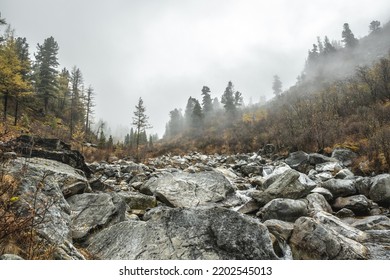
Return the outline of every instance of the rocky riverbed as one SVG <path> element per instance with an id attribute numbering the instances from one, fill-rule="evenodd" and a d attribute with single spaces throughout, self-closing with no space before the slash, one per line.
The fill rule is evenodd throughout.
<path id="1" fill-rule="evenodd" d="M 331 157 L 318 154 L 308 154 L 302 151 L 293 153 L 286 158 L 276 158 L 266 151 L 248 154 L 224 155 L 206 155 L 194 153 L 184 156 L 164 156 L 148 160 L 143 165 L 122 159 L 85 164 L 79 154 L 73 155 L 69 148 L 59 143 L 49 146 L 43 143 L 29 148 L 39 150 L 31 158 L 11 156 L 4 168 L 7 173 L 17 176 L 23 172 L 20 187 L 20 205 L 33 203 L 31 194 L 38 193 L 37 206 L 48 201 L 52 202 L 38 231 L 40 236 L 55 247 L 53 259 L 84 259 L 81 248 L 97 259 L 330 259 L 390 259 L 390 173 L 367 177 L 355 176 L 348 167 L 356 155 L 348 149 L 335 149 Z"/>

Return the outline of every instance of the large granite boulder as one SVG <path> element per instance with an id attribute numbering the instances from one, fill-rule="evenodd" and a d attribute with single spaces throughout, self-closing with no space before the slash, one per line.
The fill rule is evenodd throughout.
<path id="1" fill-rule="evenodd" d="M 331 179 L 321 183 L 321 187 L 326 189 L 330 191 L 332 194 L 334 198 L 350 196 L 356 194 L 357 192 L 355 185 L 355 181 L 350 179 Z"/>
<path id="2" fill-rule="evenodd" d="M 363 245 L 354 240 L 347 238 L 313 218 L 306 217 L 302 217 L 295 221 L 293 231 L 289 243 L 291 247 L 294 259 L 301 260 L 309 259 L 314 260 L 339 260 L 362 259 L 368 259 L 368 249 Z"/>
<path id="3" fill-rule="evenodd" d="M 277 198 L 279 199 L 274 199 L 265 205 L 257 214 L 257 216 L 261 217 L 263 222 L 270 219 L 274 219 L 289 222 L 294 222 L 298 218 L 302 216 L 308 216 L 308 210 L 307 205 L 304 201 L 284 198 Z"/>
<path id="4" fill-rule="evenodd" d="M 252 197 L 262 206 L 274 199 L 279 198 L 285 198 L 296 199 L 303 198 L 313 190 L 316 184 L 307 183 L 302 181 L 301 176 L 299 172 L 292 169 L 288 169 L 277 178 L 268 188 L 263 191 L 252 192 Z"/>
<path id="5" fill-rule="evenodd" d="M 193 260 L 198 259 L 228 260 L 237 259 L 278 259 L 273 250 L 269 232 L 265 226 L 252 218 L 224 208 L 202 208 L 184 209 L 160 208 L 149 215 L 147 222 L 136 221 L 122 222 L 100 232 L 89 241 L 88 251 L 93 254 L 96 258 L 103 259 L 128 260 L 147 259 L 174 259 L 178 260 L 183 259 Z"/>
<path id="6" fill-rule="evenodd" d="M 390 205 L 390 174 L 382 174 L 372 178 L 372 184 L 371 188 L 369 192 L 369 197 L 375 202 L 386 206 Z"/>
<path id="7" fill-rule="evenodd" d="M 79 151 L 75 150 L 71 150 L 71 146 L 58 139 L 43 138 L 36 136 L 22 135 L 6 144 L 6 149 L 11 149 L 19 154 L 24 157 L 34 157 L 55 160 L 69 165 L 75 168 L 83 171 L 88 178 L 91 174 L 91 171 L 85 162 L 83 155 Z"/>
<path id="8" fill-rule="evenodd" d="M 150 179 L 141 187 L 140 192 L 149 195 L 153 195 L 169 206 L 176 207 L 187 207 L 187 208 L 221 202 L 234 193 L 235 189 L 229 180 L 221 173 L 213 171 L 206 171 L 208 172 L 190 173 L 184 172 L 164 173 L 158 177 L 153 177 Z"/>
<path id="9" fill-rule="evenodd" d="M 75 195 L 67 199 L 71 209 L 72 231 L 72 238 L 75 240 L 83 240 L 92 232 L 108 226 L 125 220 L 126 206 L 125 202 L 121 198 L 121 197 L 115 194 L 89 194 L 85 194 Z"/>
<path id="10" fill-rule="evenodd" d="M 370 211 L 371 203 L 372 203 L 366 196 L 362 195 L 352 195 L 354 196 L 344 197 L 339 197 L 334 201 L 333 205 L 332 205 L 335 210 L 339 210 L 343 208 L 349 209 L 353 211 L 355 215 L 368 215 Z"/>

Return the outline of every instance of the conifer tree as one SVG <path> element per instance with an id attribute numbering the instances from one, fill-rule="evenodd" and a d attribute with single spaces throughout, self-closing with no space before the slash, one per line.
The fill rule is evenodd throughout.
<path id="1" fill-rule="evenodd" d="M 35 67 L 35 75 L 37 92 L 39 96 L 41 96 L 44 102 L 44 111 L 47 115 L 49 108 L 49 102 L 50 98 L 54 97 L 58 86 L 57 81 L 57 71 L 56 69 L 59 65 L 57 56 L 59 48 L 57 43 L 53 37 L 48 37 L 50 38 L 45 39 L 43 45 L 37 44 L 37 53 L 35 56 L 36 62 Z"/>
<path id="2" fill-rule="evenodd" d="M 230 81 L 229 81 L 227 86 L 223 95 L 222 94 L 221 102 L 224 106 L 225 110 L 228 115 L 233 116 L 235 115 L 236 108 L 235 104 L 234 91 L 234 86 L 232 82 Z"/>
<path id="3" fill-rule="evenodd" d="M 343 27 L 342 36 L 344 44 L 346 48 L 351 48 L 355 47 L 358 43 L 358 39 L 356 39 L 350 28 L 348 23 L 344 23 Z"/>
<path id="4" fill-rule="evenodd" d="M 202 96 L 203 94 L 202 100 L 203 112 L 205 116 L 208 116 L 213 109 L 212 100 L 210 95 L 210 91 L 209 87 L 205 86 L 203 86 L 202 91 Z"/>
<path id="5" fill-rule="evenodd" d="M 140 159 L 139 151 L 139 147 L 141 142 L 144 138 L 144 134 L 146 138 L 146 129 L 151 128 L 151 126 L 149 123 L 148 117 L 145 112 L 146 112 L 146 109 L 143 103 L 143 101 L 141 97 L 140 97 L 138 101 L 138 103 L 135 107 L 135 109 L 132 123 L 135 128 L 136 140 L 136 160 L 139 161 Z M 146 141 L 144 142 L 147 142 L 147 138 Z"/>
<path id="6" fill-rule="evenodd" d="M 274 79 L 272 87 L 274 95 L 277 97 L 282 93 L 282 82 L 281 82 L 279 77 L 278 75 L 274 75 Z"/>

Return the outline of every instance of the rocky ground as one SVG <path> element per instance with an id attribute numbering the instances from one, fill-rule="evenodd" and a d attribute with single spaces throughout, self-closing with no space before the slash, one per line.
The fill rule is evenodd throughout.
<path id="1" fill-rule="evenodd" d="M 4 167 L 7 173 L 17 175 L 23 170 L 20 191 L 20 205 L 33 203 L 31 194 L 38 193 L 37 206 L 52 201 L 43 222 L 38 229 L 39 235 L 55 247 L 53 259 L 84 259 L 81 249 L 97 259 L 343 259 L 390 259 L 390 173 L 367 177 L 355 176 L 348 167 L 356 155 L 348 149 L 336 149 L 330 158 L 323 155 L 297 152 L 284 159 L 271 160 L 273 156 L 265 149 L 257 153 L 230 155 L 205 155 L 194 153 L 184 156 L 164 156 L 149 160 L 144 164 L 123 160 L 85 164 L 79 154 L 74 154 L 58 140 L 49 145 L 44 142 L 27 147 L 29 139 L 21 146 L 16 142 L 8 144 L 8 148 L 33 158 L 20 157 L 8 152 L 9 161 Z M 6 255 L 1 258 L 13 258 Z"/>

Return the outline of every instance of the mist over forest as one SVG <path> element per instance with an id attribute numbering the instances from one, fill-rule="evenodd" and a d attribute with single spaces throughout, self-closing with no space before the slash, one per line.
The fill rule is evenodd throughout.
<path id="1" fill-rule="evenodd" d="M 365 260 L 390 260 L 390 23 L 373 18 L 365 23 L 366 34 L 357 36 L 353 26 L 361 26 L 361 18 L 344 17 L 344 12 L 327 6 L 317 22 L 318 7 L 311 4 L 304 9 L 306 2 L 277 0 L 267 5 L 258 1 L 241 2 L 228 0 L 202 1 L 113 1 L 120 6 L 97 3 L 96 10 L 86 16 L 85 24 L 78 24 L 90 6 L 83 0 L 66 28 L 60 20 L 71 7 L 63 2 L 55 6 L 61 14 L 48 13 L 46 22 L 37 17 L 36 26 L 30 30 L 30 14 L 20 13 L 14 2 L 6 1 L 5 9 L 16 22 L 15 26 L 4 11 L 0 17 L 0 260 Z M 272 267 L 237 267 L 237 275 L 272 275 Z M 388 3 L 364 5 L 336 3 L 351 13 L 363 5 L 370 11 L 386 7 Z M 327 21 L 338 21 L 341 13 L 342 22 L 335 33 L 341 37 L 322 35 Z M 126 267 L 119 269 L 119 275 L 135 275 L 143 269 L 130 269 Z M 44 11 L 53 11 L 52 1 L 40 0 Z M 233 267 L 221 267 L 220 275 L 230 275 Z M 268 10 L 286 21 L 269 20 Z M 116 11 L 106 19 L 100 16 L 107 11 Z M 211 270 L 193 269 L 190 274 L 207 272 Z M 9 269 L 0 263 L 0 276 Z M 17 26 L 32 33 L 20 34 Z M 311 32 L 312 42 L 307 43 L 307 32 Z"/>
<path id="2" fill-rule="evenodd" d="M 386 138 L 389 132 L 388 116 L 388 70 L 390 35 L 390 25 L 374 20 L 367 24 L 368 34 L 360 39 L 356 38 L 348 23 L 340 27 L 341 41 L 326 36 L 314 38 L 312 46 L 308 46 L 307 57 L 301 72 L 297 73 L 296 84 L 284 89 L 282 80 L 277 73 L 272 73 L 274 82 L 268 86 L 273 93 L 271 100 L 264 95 L 257 100 L 243 101 L 248 99 L 233 80 L 227 81 L 224 93 L 216 92 L 206 84 L 199 84 L 199 95 L 188 96 L 187 104 L 182 107 L 166 110 L 170 120 L 166 123 L 164 136 L 149 131 L 154 127 L 149 118 L 148 106 L 140 95 L 127 133 L 118 138 L 103 119 L 95 120 L 94 113 L 96 94 L 93 86 L 88 83 L 78 66 L 68 69 L 59 65 L 58 56 L 61 48 L 53 36 L 49 37 L 37 45 L 36 51 L 31 55 L 27 38 L 15 36 L 15 30 L 3 20 L 2 50 L 3 62 L 2 67 L 3 125 L 4 135 L 38 131 L 43 135 L 55 137 L 72 142 L 81 147 L 85 142 L 104 150 L 103 154 L 131 155 L 135 153 L 137 158 L 167 153 L 181 154 L 196 151 L 208 153 L 232 153 L 257 151 L 267 144 L 273 144 L 280 153 L 287 153 L 299 150 L 322 152 L 330 151 L 337 146 L 350 146 L 370 163 L 370 170 L 386 170 L 390 160 L 387 150 L 388 144 Z M 366 117 L 360 118 L 363 113 Z"/>

